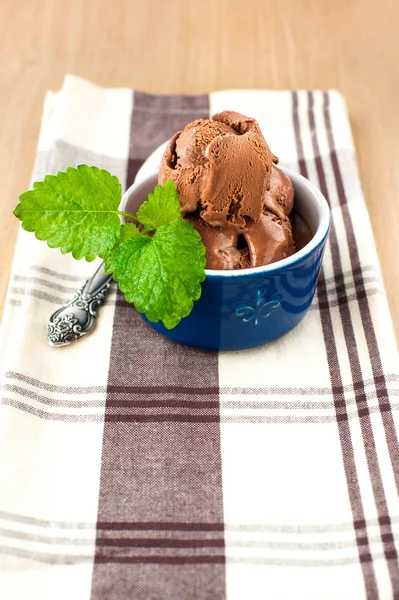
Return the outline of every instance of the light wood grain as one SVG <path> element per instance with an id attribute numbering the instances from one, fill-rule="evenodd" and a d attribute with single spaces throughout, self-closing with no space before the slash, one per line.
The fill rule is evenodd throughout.
<path id="1" fill-rule="evenodd" d="M 27 188 L 34 158 L 45 90 L 59 90 L 65 73 L 72 72 L 105 86 L 128 86 L 150 92 L 193 93 L 230 88 L 338 88 L 347 100 L 358 155 L 360 174 L 374 232 L 397 336 L 399 340 L 399 300 L 397 232 L 399 228 L 399 46 L 398 42 L 399 8 L 397 0 L 333 0 L 178 0 L 67 0 L 2 0 L 0 4 L 0 121 L 1 125 L 0 176 L 1 193 L 0 206 L 1 231 L 0 242 L 0 311 L 2 311 L 11 266 L 18 224 L 11 214 L 20 192 Z"/>

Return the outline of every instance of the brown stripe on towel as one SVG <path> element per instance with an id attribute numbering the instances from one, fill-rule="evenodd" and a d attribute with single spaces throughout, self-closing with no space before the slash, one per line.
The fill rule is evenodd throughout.
<path id="1" fill-rule="evenodd" d="M 202 352 L 174 344 L 154 332 L 131 307 L 116 305 L 114 322 L 104 429 L 97 540 L 92 586 L 92 599 L 122 600 L 126 598 L 145 599 L 154 597 L 175 600 L 215 598 L 222 600 L 225 596 L 225 560 L 223 528 L 217 547 L 193 546 L 189 554 L 160 545 L 150 556 L 147 548 L 124 548 L 122 557 L 118 548 L 104 554 L 103 535 L 100 523 L 120 521 L 121 525 L 127 521 L 175 523 L 182 522 L 189 528 L 199 523 L 204 529 L 198 529 L 199 541 L 215 523 L 223 523 L 218 374 L 218 354 L 213 352 Z M 129 186 L 139 165 L 152 150 L 191 120 L 209 116 L 209 96 L 157 96 L 135 93 L 132 120 L 128 181 Z M 192 414 L 138 415 L 121 406 L 115 413 L 115 404 L 127 399 L 126 393 L 131 386 L 146 387 L 148 401 L 155 400 L 162 389 L 178 389 L 190 382 L 190 400 L 211 402 L 211 413 L 208 417 Z M 133 389 L 129 396 L 134 404 L 135 394 Z M 195 387 L 201 388 L 196 395 Z M 168 529 L 167 538 L 172 539 Z"/>

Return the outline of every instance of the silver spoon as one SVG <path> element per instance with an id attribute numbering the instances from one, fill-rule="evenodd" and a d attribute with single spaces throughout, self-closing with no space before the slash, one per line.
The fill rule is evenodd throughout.
<path id="1" fill-rule="evenodd" d="M 96 320 L 96 309 L 102 304 L 109 289 L 112 276 L 105 273 L 103 262 L 92 276 L 85 282 L 82 288 L 77 290 L 73 299 L 68 303 L 54 312 L 49 318 L 47 335 L 49 344 L 55 347 L 60 347 L 68 345 L 77 340 L 87 335 L 93 330 Z"/>

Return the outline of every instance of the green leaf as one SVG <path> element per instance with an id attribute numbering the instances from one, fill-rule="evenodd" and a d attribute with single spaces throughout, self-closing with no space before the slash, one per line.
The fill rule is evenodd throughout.
<path id="1" fill-rule="evenodd" d="M 118 208 L 121 198 L 121 186 L 117 178 L 106 171 L 85 165 L 81 165 L 76 168 L 69 167 L 65 172 L 60 172 L 55 176 L 47 175 L 43 182 L 34 183 L 34 189 L 22 194 L 20 198 L 20 203 L 14 211 L 15 216 L 21 220 L 23 229 L 34 233 L 39 240 L 45 240 L 51 248 L 60 248 L 63 254 L 71 252 L 74 258 L 92 261 L 98 256 L 102 256 L 116 244 L 120 234 L 120 220 L 118 214 Z"/>
<path id="2" fill-rule="evenodd" d="M 167 180 L 164 186 L 158 185 L 155 187 L 154 192 L 149 194 L 147 201 L 142 204 L 138 211 L 136 216 L 140 223 L 146 227 L 149 231 L 156 229 L 173 221 L 181 218 L 181 210 L 179 196 L 175 184 L 172 180 Z"/>
<path id="3" fill-rule="evenodd" d="M 134 303 L 137 310 L 146 315 L 151 322 L 162 321 L 167 329 L 171 329 L 192 311 L 193 302 L 201 296 L 201 283 L 205 278 L 205 249 L 198 233 L 191 224 L 180 218 L 167 224 L 160 226 L 152 238 L 146 235 L 131 238 L 121 243 L 113 250 L 110 265 L 114 278 L 118 283 L 128 302 Z"/>
<path id="4" fill-rule="evenodd" d="M 131 223 L 123 224 L 121 226 L 119 239 L 113 249 L 106 252 L 103 257 L 104 263 L 104 268 L 107 273 L 112 273 L 112 265 L 111 267 L 112 254 L 115 249 L 117 245 L 129 239 L 137 238 L 143 235 L 136 226 L 135 224 Z"/>

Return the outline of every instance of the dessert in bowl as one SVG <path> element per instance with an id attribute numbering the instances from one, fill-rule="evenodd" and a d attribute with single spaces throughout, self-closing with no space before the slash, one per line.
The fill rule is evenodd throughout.
<path id="1" fill-rule="evenodd" d="M 202 284 L 201 296 L 194 304 L 193 311 L 172 329 L 166 329 L 162 322 L 147 322 L 159 333 L 177 342 L 203 349 L 216 350 L 236 350 L 258 346 L 280 337 L 292 329 L 303 319 L 313 300 L 330 224 L 330 215 L 327 202 L 319 190 L 304 177 L 283 167 L 277 167 L 278 160 L 271 152 L 256 121 L 234 112 L 225 111 L 208 120 L 195 121 L 176 134 L 150 157 L 137 175 L 135 183 L 124 193 L 120 211 L 134 214 L 156 185 L 172 178 L 179 192 L 182 215 L 198 231 L 205 247 L 206 277 Z"/>
<path id="2" fill-rule="evenodd" d="M 270 150 L 256 121 L 239 113 L 225 111 L 207 119 L 194 121 L 178 132 L 146 161 L 131 188 L 122 196 L 122 186 L 114 175 L 95 166 L 79 165 L 45 178 L 19 197 L 20 202 L 14 212 L 25 230 L 35 233 L 36 238 L 78 259 L 93 260 L 98 257 L 103 259 L 105 271 L 116 281 L 127 302 L 132 303 L 154 329 L 172 340 L 199 348 L 213 350 L 235 350 L 257 346 L 276 339 L 294 328 L 305 315 L 313 299 L 329 228 L 330 218 L 327 202 L 317 188 L 299 174 L 277 166 L 278 160 Z"/>

